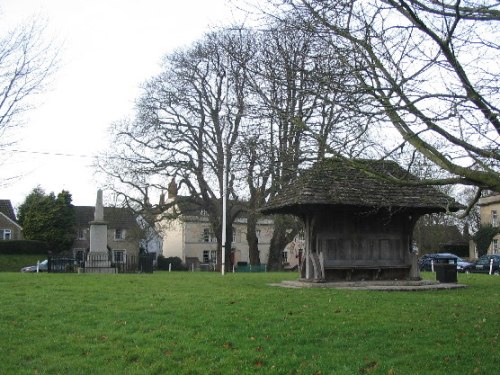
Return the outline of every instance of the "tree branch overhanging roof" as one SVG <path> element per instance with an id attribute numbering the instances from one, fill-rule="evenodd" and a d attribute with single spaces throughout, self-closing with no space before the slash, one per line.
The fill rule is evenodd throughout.
<path id="1" fill-rule="evenodd" d="M 393 161 L 360 159 L 348 160 L 337 158 L 328 158 L 317 162 L 312 168 L 302 171 L 295 180 L 285 187 L 260 210 L 266 214 L 299 214 L 316 206 L 323 206 L 378 209 L 402 209 L 421 213 L 444 212 L 448 211 L 454 212 L 464 208 L 452 198 L 441 192 L 432 186 L 419 184 L 418 179 Z M 408 184 L 395 183 L 390 180 L 407 180 Z"/>

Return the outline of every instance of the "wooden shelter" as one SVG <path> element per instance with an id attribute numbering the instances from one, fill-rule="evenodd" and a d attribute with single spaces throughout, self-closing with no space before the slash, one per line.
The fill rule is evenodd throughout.
<path id="1" fill-rule="evenodd" d="M 303 220 L 305 233 L 305 247 L 301 275 L 303 279 L 336 281 L 341 280 L 394 280 L 419 279 L 417 255 L 412 248 L 412 234 L 414 226 L 419 217 L 425 214 L 437 212 L 456 211 L 463 207 L 451 198 L 431 186 L 418 184 L 418 179 L 393 162 L 358 159 L 350 160 L 332 158 L 319 161 L 311 168 L 300 173 L 294 181 L 280 191 L 261 211 L 266 214 L 290 214 L 298 216 Z M 415 183 L 405 185 L 395 183 L 400 177 Z M 389 182 L 394 177 L 394 183 Z"/>

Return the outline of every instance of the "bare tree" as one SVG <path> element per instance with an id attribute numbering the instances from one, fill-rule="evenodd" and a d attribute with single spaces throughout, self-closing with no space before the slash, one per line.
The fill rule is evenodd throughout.
<path id="1" fill-rule="evenodd" d="M 147 198 L 153 189 L 165 192 L 173 176 L 184 189 L 190 201 L 208 214 L 218 243 L 222 243 L 222 205 L 224 157 L 230 167 L 233 163 L 234 149 L 245 112 L 245 71 L 231 60 L 228 50 L 236 48 L 242 56 L 239 34 L 227 30 L 210 33 L 190 47 L 167 55 L 163 62 L 163 72 L 149 81 L 144 88 L 144 93 L 137 105 L 137 115 L 135 119 L 115 124 L 113 150 L 102 158 L 100 163 L 101 169 L 114 179 L 113 188 L 129 202 L 144 209 L 151 204 Z M 230 246 L 232 238 L 232 223 L 241 209 L 234 199 L 229 199 L 226 243 Z M 234 175 L 231 170 L 226 170 L 228 177 L 227 198 L 234 197 Z M 158 207 L 163 211 L 168 207 Z"/>
<path id="2" fill-rule="evenodd" d="M 0 35 L 0 146 L 0 150 L 6 153 L 6 147 L 13 144 L 13 138 L 9 131 L 22 125 L 23 114 L 32 107 L 31 98 L 45 89 L 47 81 L 57 67 L 57 51 L 51 44 L 43 41 L 44 27 L 35 21 L 7 31 L 4 35 Z"/>
<path id="3" fill-rule="evenodd" d="M 9 148 L 17 142 L 15 131 L 24 125 L 24 114 L 33 107 L 33 98 L 45 89 L 48 81 L 57 68 L 58 49 L 49 42 L 44 41 L 44 26 L 36 20 L 13 29 L 6 30 L 4 33 L 0 32 L 0 150 L 1 160 L 5 161 L 10 155 Z M 4 176 L 0 180 L 0 186 L 12 183 L 18 176 Z"/>
<path id="4" fill-rule="evenodd" d="M 345 95 L 345 90 L 335 89 L 334 82 L 340 87 L 348 83 L 336 56 L 332 53 L 330 46 L 309 30 L 294 27 L 296 19 L 290 18 L 268 20 L 265 28 L 256 32 L 254 44 L 256 47 L 249 75 L 256 98 L 255 103 L 260 120 L 260 147 L 266 150 L 260 165 L 267 163 L 267 167 L 260 170 L 269 174 L 269 179 L 260 181 L 269 183 L 254 190 L 262 200 L 252 200 L 259 207 L 295 177 L 299 169 L 333 152 L 349 155 L 363 153 L 364 137 L 367 128 L 356 121 L 354 112 L 350 112 L 346 103 L 356 101 L 360 96 Z M 291 241 L 300 228 L 295 218 L 275 217 L 274 231 L 268 263 L 271 268 L 278 268 L 282 262 L 282 252 L 286 244 Z"/>
<path id="5" fill-rule="evenodd" d="M 367 100 L 355 110 L 370 123 L 370 133 L 384 132 L 386 140 L 392 138 L 392 145 L 382 157 L 399 158 L 396 154 L 402 150 L 408 151 L 403 160 L 409 165 L 415 161 L 410 155 L 421 154 L 424 160 L 447 172 L 439 178 L 426 179 L 425 183 L 440 184 L 458 183 L 500 192 L 500 127 L 499 110 L 500 88 L 498 83 L 500 46 L 498 40 L 500 13 L 498 1 L 484 0 L 458 0 L 446 2 L 429 0 L 385 0 L 367 1 L 345 0 L 335 1 L 303 0 L 271 1 L 288 14 L 293 13 L 302 20 L 297 26 L 311 31 L 328 43 L 356 84 L 345 88 L 350 92 L 363 95 Z M 394 131 L 387 130 L 389 124 Z"/>

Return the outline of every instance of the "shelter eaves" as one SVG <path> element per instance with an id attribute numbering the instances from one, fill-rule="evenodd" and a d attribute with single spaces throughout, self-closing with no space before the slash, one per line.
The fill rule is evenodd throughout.
<path id="1" fill-rule="evenodd" d="M 285 187 L 263 207 L 262 212 L 266 214 L 278 213 L 285 214 L 299 214 L 303 212 L 313 210 L 318 206 L 361 208 L 376 209 L 404 209 L 422 214 L 436 212 L 457 211 L 463 207 L 452 198 L 441 192 L 432 186 L 421 184 L 417 178 L 402 168 L 396 162 L 380 160 L 327 158 L 316 163 L 309 169 L 300 172 L 296 179 Z"/>

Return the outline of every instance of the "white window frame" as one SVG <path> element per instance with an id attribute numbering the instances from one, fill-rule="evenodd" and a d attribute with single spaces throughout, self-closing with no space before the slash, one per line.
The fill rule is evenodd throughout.
<path id="1" fill-rule="evenodd" d="M 12 233 L 11 229 L 0 229 L 1 234 L 0 239 L 3 240 L 11 240 L 12 238 Z"/>
<path id="2" fill-rule="evenodd" d="M 79 228 L 77 234 L 77 240 L 85 240 L 85 231 L 86 233 L 85 229 L 81 228 Z"/>
<path id="3" fill-rule="evenodd" d="M 217 241 L 215 236 L 211 228 L 204 228 L 203 231 L 202 242 L 208 243 L 212 243 Z"/>
<path id="4" fill-rule="evenodd" d="M 76 248 L 73 250 L 74 256 L 74 258 L 79 261 L 85 261 L 85 249 L 83 248 Z M 78 255 L 80 252 L 82 255 L 80 260 L 80 257 Z"/>
<path id="5" fill-rule="evenodd" d="M 122 249 L 112 250 L 112 255 L 113 263 L 115 263 L 122 264 L 126 262 L 127 254 L 126 255 L 126 250 Z M 123 254 L 119 257 L 117 257 L 117 254 Z"/>
<path id="6" fill-rule="evenodd" d="M 498 248 L 498 239 L 493 239 L 492 242 L 492 252 L 493 254 L 497 254 L 499 249 Z"/>
<path id="7" fill-rule="evenodd" d="M 116 228 L 114 231 L 114 240 L 117 241 L 121 241 L 125 240 L 126 234 L 126 230 L 121 228 Z"/>
<path id="8" fill-rule="evenodd" d="M 492 210 L 491 213 L 491 223 L 493 227 L 498 227 L 498 215 L 497 210 Z"/>
<path id="9" fill-rule="evenodd" d="M 203 259 L 203 263 L 206 263 L 217 264 L 217 250 L 203 250 L 203 254 L 202 255 Z"/>

